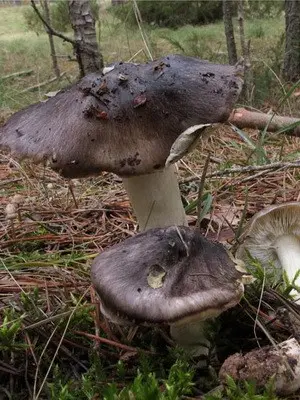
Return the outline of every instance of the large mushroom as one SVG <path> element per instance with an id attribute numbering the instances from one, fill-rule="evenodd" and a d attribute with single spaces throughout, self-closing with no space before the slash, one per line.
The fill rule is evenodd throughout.
<path id="1" fill-rule="evenodd" d="M 153 228 L 128 239 L 104 251 L 94 260 L 91 270 L 91 279 L 96 291 L 100 297 L 102 313 L 109 319 L 118 324 L 169 324 L 171 335 L 175 341 L 194 355 L 207 355 L 209 348 L 209 341 L 205 331 L 210 320 L 239 302 L 243 294 L 243 274 L 221 244 L 211 242 L 204 238 L 198 230 L 182 226 L 171 226 L 164 228 Z"/>
<path id="2" fill-rule="evenodd" d="M 242 236 L 242 242 L 237 251 L 237 257 L 245 261 L 249 260 L 249 255 L 254 259 L 258 260 L 264 268 L 268 270 L 273 269 L 285 272 L 290 282 L 295 280 L 295 284 L 300 288 L 300 276 L 299 272 L 300 268 L 300 202 L 291 202 L 272 206 L 263 209 L 252 217 Z M 291 294 L 299 297 L 300 293 L 292 289 Z"/>
<path id="3" fill-rule="evenodd" d="M 75 178 L 90 176 L 106 171 L 115 173 L 121 177 L 130 198 L 141 229 L 174 224 L 187 224 L 173 165 L 164 168 L 172 145 L 183 132 L 198 131 L 198 137 L 203 130 L 203 124 L 222 122 L 227 120 L 239 95 L 242 85 L 241 72 L 239 67 L 211 63 L 194 58 L 177 55 L 170 55 L 145 64 L 122 63 L 116 64 L 107 74 L 89 74 L 77 83 L 60 92 L 45 102 L 35 104 L 14 114 L 0 129 L 0 147 L 8 149 L 17 156 L 33 158 L 37 161 L 45 162 L 64 177 Z"/>

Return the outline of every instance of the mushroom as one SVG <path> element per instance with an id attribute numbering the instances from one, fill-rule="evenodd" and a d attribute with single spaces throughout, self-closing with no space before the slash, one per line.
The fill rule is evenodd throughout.
<path id="1" fill-rule="evenodd" d="M 290 202 L 282 204 L 268 207 L 255 214 L 249 223 L 241 238 L 242 242 L 237 251 L 237 257 L 245 261 L 249 260 L 249 255 L 260 262 L 262 266 L 268 270 L 276 268 L 279 271 L 284 270 L 290 282 L 294 281 L 295 276 L 300 268 L 300 202 Z M 295 280 L 295 284 L 300 287 L 300 274 Z M 292 290 L 291 295 L 299 295 L 298 291 Z"/>
<path id="2" fill-rule="evenodd" d="M 227 358 L 220 369 L 219 376 L 222 382 L 226 383 L 226 378 L 228 375 L 238 381 L 243 380 L 250 380 L 254 381 L 258 387 L 265 386 L 273 377 L 275 391 L 280 395 L 289 395 L 295 393 L 300 387 L 300 346 L 296 339 L 292 338 L 281 343 L 275 346 L 266 346 L 252 351 L 244 355 L 237 353 Z"/>
<path id="3" fill-rule="evenodd" d="M 99 297 L 103 314 L 114 323 L 121 324 L 144 324 L 148 325 L 169 324 L 171 335 L 176 342 L 194 355 L 208 355 L 209 340 L 206 336 L 206 329 L 210 319 L 215 317 L 227 309 L 236 305 L 240 300 L 243 294 L 243 272 L 239 271 L 229 254 L 221 244 L 211 242 L 202 236 L 198 230 L 183 226 L 172 226 L 163 228 L 153 228 L 123 241 L 102 252 L 92 263 L 91 274 L 92 282 Z"/>
<path id="4" fill-rule="evenodd" d="M 181 134 L 193 126 L 192 132 L 198 131 L 198 138 L 202 133 L 204 124 L 223 122 L 227 120 L 242 88 L 241 68 L 227 65 L 214 64 L 194 58 L 178 55 L 170 55 L 145 64 L 119 63 L 109 69 L 106 74 L 98 73 L 88 75 L 77 83 L 60 92 L 46 101 L 32 105 L 14 114 L 0 129 L 0 147 L 10 150 L 13 154 L 45 162 L 64 177 L 77 178 L 95 175 L 105 171 L 115 173 L 121 177 L 130 198 L 141 229 L 172 224 L 187 224 L 173 165 L 164 168 L 172 145 Z"/>

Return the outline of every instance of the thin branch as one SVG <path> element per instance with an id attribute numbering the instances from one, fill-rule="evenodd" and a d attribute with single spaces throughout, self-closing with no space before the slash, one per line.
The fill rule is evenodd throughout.
<path id="1" fill-rule="evenodd" d="M 32 69 L 30 70 L 26 70 L 18 72 L 17 72 L 7 75 L 0 77 L 0 79 L 1 81 L 9 79 L 12 79 L 18 77 L 27 76 L 33 74 L 34 71 Z"/>
<path id="2" fill-rule="evenodd" d="M 41 82 L 40 83 L 29 87 L 19 92 L 20 93 L 25 93 L 31 91 L 33 91 L 49 84 L 52 83 L 58 79 L 60 79 L 67 73 L 65 72 L 64 72 L 60 74 L 59 78 L 57 77 L 52 78 L 49 80 Z"/>
<path id="3" fill-rule="evenodd" d="M 233 174 L 240 174 L 252 172 L 257 171 L 271 171 L 279 169 L 296 168 L 300 168 L 300 160 L 293 162 L 277 162 L 265 165 L 251 166 L 224 169 L 223 171 L 216 171 L 212 173 L 206 175 L 207 178 L 213 178 L 225 176 Z M 199 180 L 201 177 L 197 175 L 185 179 L 180 181 L 181 184 L 183 184 Z"/>
<path id="4" fill-rule="evenodd" d="M 124 344 L 117 342 L 101 337 L 91 334 L 81 331 L 75 331 L 74 334 L 81 335 L 96 341 L 119 348 L 126 351 L 140 352 L 148 354 L 157 354 L 153 352 L 135 347 L 129 346 L 128 346 Z"/>
<path id="5" fill-rule="evenodd" d="M 133 0 L 133 8 L 138 26 L 147 52 L 150 60 L 153 61 L 153 57 L 150 50 L 150 47 L 148 39 L 144 31 L 142 24 L 142 19 L 139 8 L 137 4 L 136 0 Z"/>
<path id="6" fill-rule="evenodd" d="M 75 41 L 68 37 L 53 29 L 44 18 L 38 9 L 36 5 L 34 0 L 31 0 L 31 4 L 36 13 L 47 29 L 51 34 L 60 38 L 67 42 L 71 43 L 72 45 L 77 47 L 77 43 Z"/>
<path id="7" fill-rule="evenodd" d="M 236 126 L 241 129 L 246 128 L 250 128 L 255 129 L 264 130 L 267 125 L 267 132 L 276 132 L 281 134 L 285 134 L 298 137 L 300 136 L 300 118 L 291 117 L 275 115 L 274 113 L 270 114 L 262 113 L 263 112 L 250 111 L 244 108 L 238 108 L 234 109 L 229 117 L 228 122 Z"/>
<path id="8" fill-rule="evenodd" d="M 38 9 L 36 5 L 34 0 L 31 0 L 31 5 L 46 28 L 47 32 L 62 39 L 63 40 L 72 44 L 76 52 L 76 49 L 81 49 L 79 50 L 88 54 L 96 54 L 93 50 L 85 48 L 84 47 L 80 45 L 80 43 L 72 39 L 53 29 L 44 18 Z"/>

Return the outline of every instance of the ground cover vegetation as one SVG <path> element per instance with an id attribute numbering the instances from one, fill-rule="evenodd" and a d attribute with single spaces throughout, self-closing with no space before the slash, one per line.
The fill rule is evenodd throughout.
<path id="1" fill-rule="evenodd" d="M 231 354 L 282 341 L 292 336 L 299 338 L 299 310 L 291 300 L 289 293 L 294 287 L 293 283 L 275 273 L 266 274 L 260 264 L 253 260 L 251 272 L 257 280 L 248 287 L 240 305 L 223 314 L 216 322 L 212 353 L 204 367 L 197 359 L 191 359 L 170 341 L 167 327 L 119 327 L 110 323 L 101 316 L 98 299 L 90 283 L 90 263 L 100 251 L 135 234 L 137 228 L 130 204 L 119 178 L 109 172 L 90 179 L 66 181 L 50 170 L 27 161 L 18 162 L 5 153 L 0 153 L 0 399 L 129 399 L 201 399 L 205 400 L 238 399 L 274 400 L 280 398 L 275 394 L 272 379 L 265 388 L 257 388 L 254 382 L 236 383 L 229 377 L 225 386 L 220 386 L 217 373 L 223 361 Z M 195 225 L 197 220 L 198 184 L 208 153 L 211 159 L 206 176 L 202 199 L 201 232 L 210 239 L 217 240 L 234 250 L 246 221 L 266 205 L 299 200 L 299 139 L 253 130 L 235 130 L 222 124 L 214 136 L 200 143 L 194 151 L 178 163 L 181 193 L 190 225 Z M 20 6 L 0 6 L 0 123 L 4 122 L 9 115 L 27 105 L 47 98 L 45 94 L 62 88 L 78 79 L 78 67 L 70 44 L 54 37 L 62 79 L 49 82 L 53 77 L 48 38 L 28 4 Z M 255 6 L 249 1 L 246 9 L 245 36 L 251 40 L 251 59 L 254 85 L 250 97 L 240 103 L 267 112 L 274 109 L 281 114 L 299 116 L 299 88 L 282 79 L 284 47 L 284 18 L 281 1 L 255 2 Z M 181 53 L 217 62 L 228 62 L 222 15 L 218 4 L 204 16 L 188 10 L 184 23 L 174 18 L 173 3 L 166 2 L 159 17 L 151 2 L 138 2 L 144 22 L 143 27 L 152 55 L 157 57 L 170 53 Z M 110 8 L 108 3 L 102 2 L 94 7 L 99 45 L 106 65 L 117 60 L 146 61 L 147 53 L 140 29 L 135 23 L 130 5 Z M 65 1 L 57 1 L 51 8 L 55 28 L 72 37 Z M 9 219 L 5 208 L 12 203 L 16 204 L 17 213 Z M 298 399 L 296 394 L 288 399 Z M 26 73 L 14 76 L 21 71 Z"/>

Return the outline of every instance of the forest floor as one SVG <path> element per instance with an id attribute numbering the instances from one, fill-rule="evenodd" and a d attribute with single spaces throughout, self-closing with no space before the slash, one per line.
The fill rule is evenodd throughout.
<path id="1" fill-rule="evenodd" d="M 99 311 L 99 303 L 90 282 L 90 264 L 98 253 L 136 233 L 137 227 L 128 198 L 119 178 L 109 172 L 90 179 L 67 181 L 50 170 L 26 161 L 20 163 L 2 152 L 0 161 L 0 399 L 138 399 L 255 399 L 277 399 L 270 387 L 255 398 L 253 386 L 228 387 L 225 395 L 221 390 L 203 395 L 219 386 L 217 372 L 226 357 L 235 352 L 248 350 L 274 342 L 281 342 L 296 333 L 293 323 L 287 324 L 278 311 L 284 309 L 299 319 L 299 314 L 290 301 L 286 283 L 271 276 L 265 279 L 258 267 L 253 273 L 257 278 L 254 284 L 248 286 L 242 302 L 219 318 L 216 327 L 219 333 L 213 342 L 216 350 L 205 368 L 200 368 L 198 359 L 190 359 L 170 342 L 167 327 L 120 328 L 106 321 Z M 241 229 L 254 214 L 268 205 L 300 200 L 299 167 L 290 165 L 299 159 L 299 139 L 249 130 L 239 135 L 226 125 L 219 125 L 209 139 L 200 143 L 194 151 L 177 164 L 181 191 L 190 225 L 196 225 L 198 186 L 207 155 L 211 155 L 203 196 L 207 212 L 201 222 L 200 230 L 208 239 L 220 241 L 230 248 L 235 247 Z M 46 35 L 28 31 L 23 19 L 24 7 L 0 8 L 0 122 L 4 122 L 9 115 L 27 105 L 45 98 L 45 93 L 56 90 L 75 80 L 78 73 L 76 63 L 60 57 L 60 70 L 66 74 L 60 83 L 53 82 L 32 91 L 28 88 L 53 78 Z M 282 99 L 290 88 L 282 83 L 276 70 L 281 61 L 280 42 L 284 27 L 283 20 L 266 20 L 250 20 L 246 33 L 251 39 L 255 68 L 262 71 L 256 77 L 256 89 L 250 105 L 266 111 L 273 109 L 291 116 L 299 108 L 299 96 L 291 96 L 282 104 Z M 185 27 L 174 31 L 166 29 L 152 29 L 147 32 L 154 56 L 175 52 L 181 52 L 219 62 L 226 62 L 226 49 L 222 23 L 199 27 Z M 106 64 L 115 60 L 145 61 L 144 45 L 139 32 L 128 28 L 104 11 L 101 23 L 100 42 Z M 22 195 L 18 218 L 13 221 L 6 219 L 5 208 L 16 194 Z M 73 56 L 70 46 L 56 39 L 57 54 Z M 25 70 L 33 70 L 28 75 L 15 78 L 6 76 Z"/>

